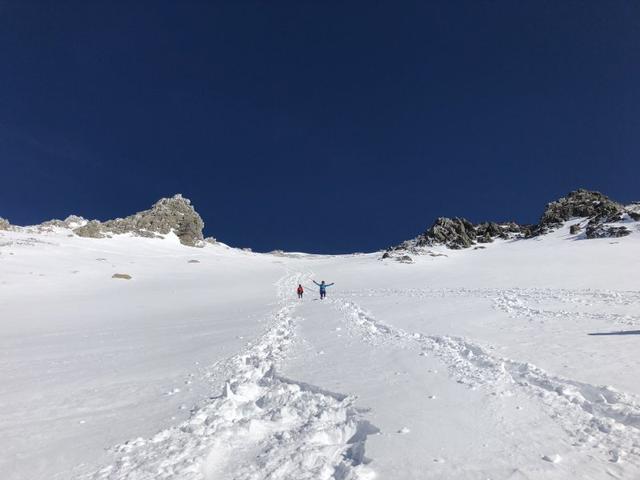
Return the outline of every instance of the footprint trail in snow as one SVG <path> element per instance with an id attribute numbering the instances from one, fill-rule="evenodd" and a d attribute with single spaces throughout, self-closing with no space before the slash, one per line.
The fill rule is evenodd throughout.
<path id="1" fill-rule="evenodd" d="M 392 343 L 418 346 L 424 354 L 431 355 L 441 360 L 456 380 L 473 388 L 484 388 L 496 395 L 514 389 L 521 389 L 531 398 L 539 400 L 550 417 L 554 419 L 573 440 L 574 448 L 591 448 L 600 453 L 607 462 L 617 463 L 624 460 L 640 470 L 640 399 L 607 386 L 598 386 L 552 375 L 534 365 L 496 356 L 487 348 L 457 337 L 411 333 L 376 320 L 371 314 L 352 301 L 336 298 L 333 303 L 344 315 L 352 332 L 362 337 L 373 345 Z M 496 302 L 498 308 L 502 308 L 502 295 Z"/>
<path id="2" fill-rule="evenodd" d="M 304 280 L 302 275 L 287 275 L 277 283 L 280 307 L 273 315 L 272 325 L 267 332 L 250 346 L 248 350 L 229 359 L 224 366 L 227 380 L 222 394 L 193 413 L 192 417 L 181 425 L 160 432 L 150 439 L 137 439 L 115 447 L 113 463 L 78 479 L 86 480 L 153 480 L 176 478 L 183 480 L 257 480 L 262 479 L 285 480 L 320 480 L 324 479 L 353 480 L 374 478 L 373 471 L 365 465 L 364 446 L 367 435 L 375 430 L 366 420 L 362 420 L 351 396 L 332 393 L 278 376 L 276 372 L 295 336 L 296 319 L 293 314 L 297 303 L 290 300 L 294 285 Z"/>

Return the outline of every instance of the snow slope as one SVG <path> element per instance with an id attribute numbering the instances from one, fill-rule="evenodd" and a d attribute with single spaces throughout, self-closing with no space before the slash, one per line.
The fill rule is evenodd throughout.
<path id="1" fill-rule="evenodd" d="M 379 260 L 379 254 L 339 256 L 253 254 L 214 244 L 201 249 L 182 246 L 175 237 L 160 240 L 121 236 L 102 240 L 71 237 L 65 228 L 42 234 L 25 230 L 0 233 L 0 307 L 2 312 L 0 418 L 0 470 L 7 479 L 133 480 L 138 479 L 493 479 L 640 478 L 640 233 L 633 223 L 634 234 L 620 239 L 586 240 L 563 229 L 536 239 L 495 242 L 480 250 L 440 251 L 447 256 L 416 258 L 414 265 Z M 335 282 L 325 301 L 318 300 L 311 279 Z M 294 297 L 298 282 L 308 287 L 303 301 Z M 111 279 L 113 273 L 128 273 L 132 280 Z"/>

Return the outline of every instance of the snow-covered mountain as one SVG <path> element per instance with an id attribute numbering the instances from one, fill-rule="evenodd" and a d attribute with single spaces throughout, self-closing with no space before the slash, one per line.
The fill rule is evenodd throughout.
<path id="1" fill-rule="evenodd" d="M 90 222 L 78 217 L 25 228 L 0 222 L 0 303 L 1 319 L 0 471 L 6 480 L 275 479 L 569 479 L 640 478 L 640 227 L 637 204 L 615 210 L 592 202 L 594 212 L 566 204 L 588 195 L 582 190 L 546 207 L 547 228 L 485 227 L 468 248 L 452 249 L 445 240 L 392 251 L 391 257 L 417 251 L 410 264 L 380 259 L 380 253 L 337 256 L 248 252 L 198 238 L 198 220 L 159 202 L 170 221 L 156 227 L 147 214 L 93 225 L 94 238 L 79 236 Z M 614 235 L 623 226 L 630 234 L 588 238 L 589 225 Z M 326 301 L 319 301 L 313 280 L 331 283 Z M 307 288 L 303 301 L 295 296 L 298 283 Z M 181 210 L 187 201 L 175 197 Z M 480 243 L 488 231 L 491 242 Z"/>

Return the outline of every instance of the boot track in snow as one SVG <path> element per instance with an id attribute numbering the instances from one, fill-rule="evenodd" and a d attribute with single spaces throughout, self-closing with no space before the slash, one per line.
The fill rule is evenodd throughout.
<path id="1" fill-rule="evenodd" d="M 150 439 L 137 439 L 115 447 L 113 463 L 78 479 L 87 480 L 152 480 L 166 479 L 197 480 L 257 480 L 262 479 L 285 480 L 353 480 L 374 478 L 373 471 L 365 465 L 364 446 L 367 436 L 376 430 L 365 420 L 361 419 L 353 397 L 327 392 L 319 388 L 278 376 L 276 372 L 295 336 L 296 319 L 293 315 L 297 303 L 290 300 L 294 285 L 302 281 L 302 275 L 287 275 L 278 282 L 279 308 L 273 315 L 271 327 L 244 352 L 229 359 L 224 365 L 227 380 L 222 394 L 193 413 L 192 417 L 181 425 L 160 432 Z"/>
<path id="2" fill-rule="evenodd" d="M 496 356 L 489 349 L 460 338 L 447 336 L 430 336 L 419 333 L 411 333 L 378 321 L 369 313 L 354 302 L 343 299 L 334 299 L 333 303 L 344 315 L 351 330 L 372 344 L 393 343 L 418 346 L 424 354 L 432 355 L 444 363 L 457 381 L 473 388 L 485 388 L 496 394 L 507 392 L 511 389 L 522 389 L 532 398 L 539 400 L 550 417 L 554 419 L 573 439 L 575 447 L 593 448 L 601 453 L 606 460 L 612 462 L 625 461 L 640 468 L 640 400 L 635 396 L 621 392 L 609 386 L 597 386 L 552 375 L 534 365 Z M 501 309 L 504 296 L 496 300 L 497 307 Z"/>

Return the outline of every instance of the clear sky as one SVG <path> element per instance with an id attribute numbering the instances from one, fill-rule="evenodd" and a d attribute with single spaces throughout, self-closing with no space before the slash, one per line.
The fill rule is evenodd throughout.
<path id="1" fill-rule="evenodd" d="M 438 216 L 464 216 L 473 221 L 496 220 L 536 221 L 546 203 L 578 187 L 597 189 L 623 202 L 640 199 L 640 1 L 418 1 L 165 2 L 0 0 L 0 215 L 20 225 L 76 214 L 104 220 L 147 208 L 158 198 L 179 192 L 191 199 L 206 222 L 205 233 L 228 243 L 264 251 L 277 248 L 330 253 L 377 250 L 417 235 Z"/>

